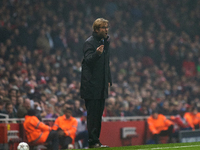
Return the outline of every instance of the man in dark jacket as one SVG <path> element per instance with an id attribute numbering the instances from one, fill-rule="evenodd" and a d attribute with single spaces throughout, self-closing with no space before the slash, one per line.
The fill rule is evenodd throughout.
<path id="1" fill-rule="evenodd" d="M 87 111 L 87 124 L 89 136 L 89 146 L 90 148 L 95 147 L 102 147 L 102 145 L 99 140 L 100 133 L 101 127 L 101 121 L 104 108 L 105 100 L 108 96 L 108 87 L 112 85 L 111 79 L 109 63 L 109 55 L 110 51 L 109 51 L 108 28 L 108 21 L 102 18 L 99 18 L 94 21 L 93 26 L 93 31 L 92 36 L 89 37 L 85 42 L 83 48 L 84 58 L 82 62 L 81 88 L 80 90 L 81 94 L 81 98 L 85 99 L 85 103 Z"/>

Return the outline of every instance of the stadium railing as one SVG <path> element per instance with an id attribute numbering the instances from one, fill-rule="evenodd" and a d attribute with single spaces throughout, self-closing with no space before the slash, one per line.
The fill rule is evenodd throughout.
<path id="1" fill-rule="evenodd" d="M 131 121 L 144 120 L 148 120 L 146 119 L 150 116 L 134 116 L 130 117 L 102 117 L 102 121 L 104 122 L 111 121 Z M 0 122 L 6 123 L 11 122 L 17 122 L 19 123 L 24 121 L 24 118 L 9 118 L 9 116 L 5 114 L 1 114 L 0 112 L 0 116 L 4 116 L 6 118 L 0 118 Z M 47 121 L 55 121 L 55 118 L 42 118 L 42 121 L 46 122 Z M 165 116 L 168 118 L 170 118 L 170 116 Z"/>

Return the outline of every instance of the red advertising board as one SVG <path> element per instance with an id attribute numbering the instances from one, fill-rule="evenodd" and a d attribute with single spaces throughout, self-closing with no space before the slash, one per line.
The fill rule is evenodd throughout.
<path id="1" fill-rule="evenodd" d="M 104 144 L 108 145 L 110 147 L 116 147 L 132 145 L 140 145 L 144 144 L 145 139 L 145 131 L 146 133 L 145 126 L 145 121 L 117 121 L 115 122 L 102 122 L 102 128 L 100 138 L 101 143 Z M 124 127 L 135 127 L 135 129 L 136 135 L 132 137 L 122 138 L 121 132 L 122 128 L 126 128 Z"/>
<path id="2" fill-rule="evenodd" d="M 102 128 L 100 138 L 101 143 L 104 144 L 108 145 L 110 147 L 117 147 L 133 145 L 140 145 L 145 144 L 146 140 L 148 137 L 148 132 L 146 126 L 146 121 L 144 120 L 138 120 L 136 121 L 114 121 L 102 122 Z M 2 130 L 12 131 L 15 130 L 19 131 L 20 135 L 18 134 L 24 141 L 25 139 L 25 133 L 22 131 L 25 131 L 21 128 L 22 124 L 20 123 L 7 123 L 9 124 L 2 124 L 2 126 L 4 125 L 4 129 L 2 128 Z M 1 140 L 1 143 L 5 142 L 7 140 L 7 136 L 5 136 L 4 139 Z M 4 134 L 6 135 L 7 132 Z"/>
<path id="3" fill-rule="evenodd" d="M 4 124 L 0 124 L 0 134 L 1 132 L 0 140 L 0 144 L 4 144 L 8 142 L 7 139 L 7 126 Z"/>

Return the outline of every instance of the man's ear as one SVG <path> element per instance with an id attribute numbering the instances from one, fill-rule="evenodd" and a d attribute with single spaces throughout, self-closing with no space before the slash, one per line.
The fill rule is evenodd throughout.
<path id="1" fill-rule="evenodd" d="M 99 29 L 95 29 L 94 33 L 95 32 L 98 33 L 99 31 Z"/>

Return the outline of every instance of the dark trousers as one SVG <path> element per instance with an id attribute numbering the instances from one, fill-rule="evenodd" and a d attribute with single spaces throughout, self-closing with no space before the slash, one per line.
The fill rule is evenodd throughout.
<path id="1" fill-rule="evenodd" d="M 86 130 L 84 131 L 83 131 L 77 134 L 75 140 L 76 142 L 80 140 L 84 140 L 83 141 L 82 145 L 83 143 L 83 148 L 88 147 L 88 131 Z"/>
<path id="2" fill-rule="evenodd" d="M 88 143 L 89 141 L 89 145 L 94 145 L 95 143 L 99 143 L 99 138 L 101 130 L 101 126 L 102 116 L 104 108 L 105 103 L 105 99 L 88 99 L 90 100 L 85 100 L 85 104 L 87 111 L 87 125 L 89 137 Z"/>
<path id="3" fill-rule="evenodd" d="M 167 136 L 168 134 L 169 138 L 168 142 L 171 143 L 173 130 L 173 125 L 172 125 L 168 127 L 168 130 L 164 130 L 159 133 L 160 134 L 155 134 L 153 135 L 153 139 L 155 142 L 155 144 L 159 144 L 159 136 Z"/>
<path id="4" fill-rule="evenodd" d="M 50 143 L 51 147 L 52 150 L 58 150 L 59 148 L 59 137 L 57 131 L 52 130 L 52 132 L 51 130 L 46 141 L 46 143 Z"/>
<path id="5" fill-rule="evenodd" d="M 63 136 L 59 137 L 59 142 L 63 150 L 64 149 L 68 149 L 68 145 L 72 143 L 72 138 L 68 136 Z"/>

